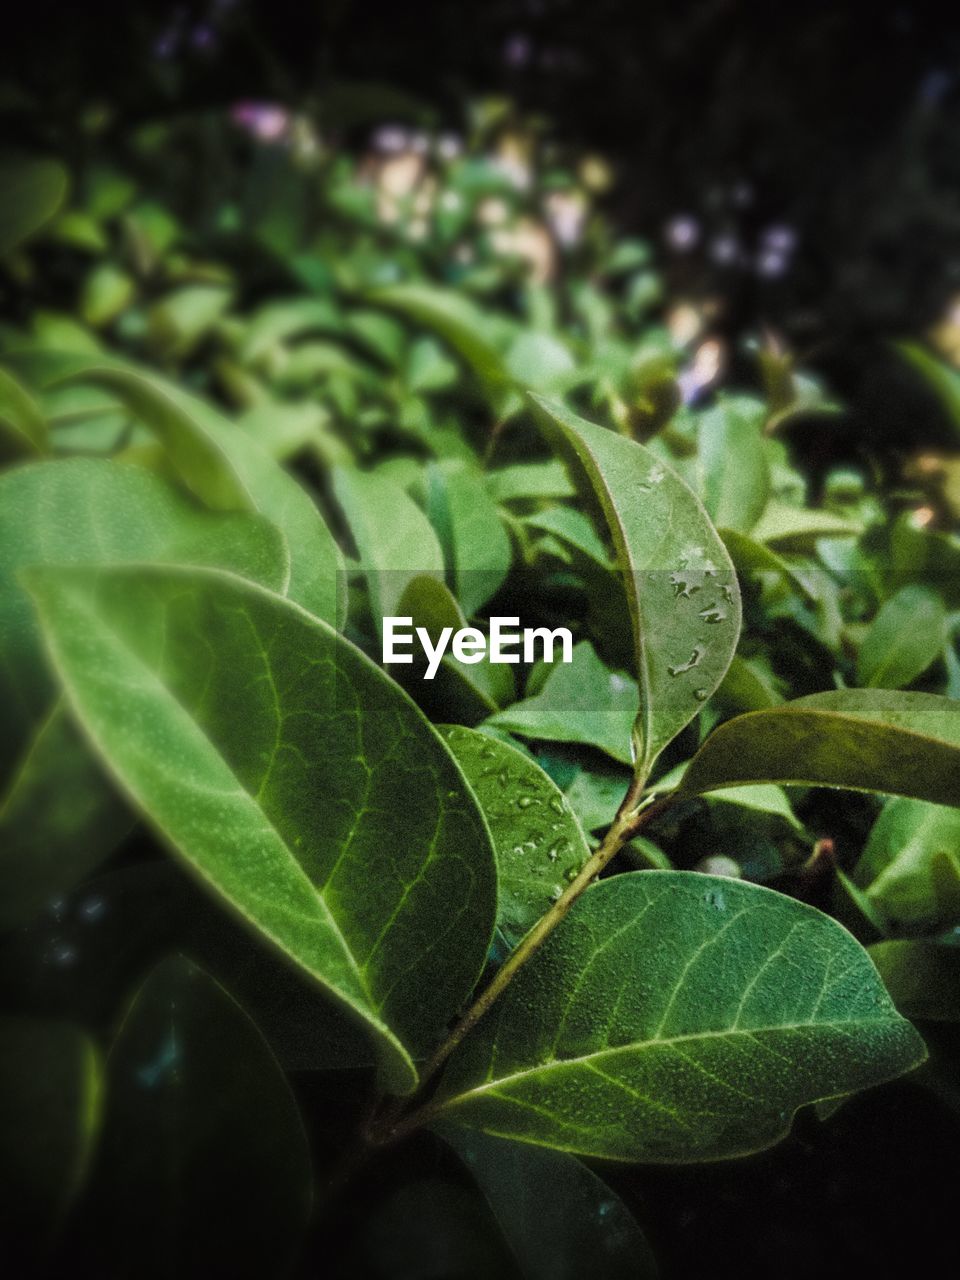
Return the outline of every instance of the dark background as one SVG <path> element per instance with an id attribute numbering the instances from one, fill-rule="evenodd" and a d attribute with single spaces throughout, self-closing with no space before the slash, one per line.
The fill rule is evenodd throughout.
<path id="1" fill-rule="evenodd" d="M 559 138 L 600 150 L 614 162 L 619 180 L 606 200 L 614 219 L 655 244 L 670 295 L 723 293 L 723 323 L 732 339 L 769 325 L 785 335 L 848 404 L 844 439 L 945 441 L 950 435 L 924 392 L 885 355 L 887 339 L 925 333 L 960 291 L 960 26 L 944 4 L 744 1 L 491 0 L 487 3 L 247 0 L 149 6 L 112 0 L 33 0 L 5 17 L 1 39 L 0 142 L 67 153 L 81 142 L 85 113 L 101 110 L 118 138 L 133 123 L 256 99 L 294 104 L 332 122 L 346 145 L 362 143 L 365 126 L 345 85 L 379 98 L 386 118 L 456 127 L 471 96 L 498 92 L 549 117 Z M 885 1276 L 919 1273 L 938 1248 L 951 1257 L 956 1211 L 953 1166 L 960 1126 L 954 1111 L 919 1084 L 906 1083 L 858 1098 L 825 1127 L 805 1119 L 788 1143 L 754 1160 L 704 1168 L 627 1170 L 611 1178 L 647 1226 L 667 1276 Z M 788 269 L 770 276 L 759 265 L 772 230 L 793 236 Z M 698 242 L 683 253 L 670 247 L 669 228 L 677 217 L 696 221 Z M 417 1147 L 397 1158 L 435 1173 L 435 1147 Z M 322 1079 L 303 1080 L 304 1101 L 325 1115 Z M 718 261 L 717 240 L 736 242 L 735 261 Z M 380 1195 L 377 1179 L 359 1186 L 358 1196 Z M 837 440 L 814 444 L 829 453 Z"/>

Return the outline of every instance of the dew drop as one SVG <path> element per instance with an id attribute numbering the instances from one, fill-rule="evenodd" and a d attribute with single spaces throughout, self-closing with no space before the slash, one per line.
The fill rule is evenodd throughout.
<path id="1" fill-rule="evenodd" d="M 535 804 L 539 804 L 539 800 L 535 797 L 526 795 L 520 797 L 516 802 L 519 809 L 524 810 Z"/>
<path id="2" fill-rule="evenodd" d="M 684 663 L 668 666 L 668 672 L 670 676 L 675 677 L 690 671 L 698 666 L 704 654 L 704 649 L 699 645 L 694 647 L 690 658 Z"/>
<path id="3" fill-rule="evenodd" d="M 697 701 L 702 702 L 706 701 L 709 696 L 709 691 L 704 688 L 699 688 L 694 691 L 694 696 Z"/>
<path id="4" fill-rule="evenodd" d="M 718 603 L 714 603 L 699 611 L 699 616 L 707 623 L 713 625 L 726 621 L 727 615 L 726 610 Z"/>

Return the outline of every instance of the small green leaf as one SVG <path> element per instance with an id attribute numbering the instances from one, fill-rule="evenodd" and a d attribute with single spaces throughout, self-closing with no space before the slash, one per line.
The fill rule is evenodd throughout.
<path id="1" fill-rule="evenodd" d="M 897 689 L 910 684 L 939 657 L 945 637 L 946 611 L 941 598 L 933 590 L 917 585 L 911 585 L 903 588 L 883 604 L 866 634 L 860 647 L 857 659 L 857 674 L 859 683 L 864 686 Z"/>
<path id="2" fill-rule="evenodd" d="M 960 922 L 960 809 L 899 797 L 887 802 L 872 830 L 861 858 L 854 871 L 854 881 L 889 919 L 905 926 L 926 928 Z"/>
<path id="3" fill-rule="evenodd" d="M 605 667 L 588 640 L 574 646 L 570 663 L 557 662 L 551 667 L 542 688 L 533 696 L 513 704 L 490 719 L 490 723 L 520 736 L 536 740 L 583 743 L 595 747 L 622 763 L 631 764 L 631 731 L 637 717 L 638 698 L 636 682 Z"/>
<path id="4" fill-rule="evenodd" d="M 685 775 L 679 792 L 690 795 L 749 782 L 771 781 L 787 785 L 818 785 L 903 795 L 947 805 L 960 803 L 960 703 L 930 694 L 872 690 L 844 690 L 799 698 L 777 708 L 746 714 L 724 723 L 706 740 Z"/>
<path id="5" fill-rule="evenodd" d="M 485 318 L 467 299 L 456 293 L 421 284 L 404 284 L 379 289 L 367 295 L 367 301 L 401 314 L 418 326 L 429 329 L 450 346 L 472 370 L 488 392 L 499 402 L 513 377 L 499 351 L 485 334 Z"/>
<path id="6" fill-rule="evenodd" d="M 589 857 L 589 848 L 575 816 L 563 793 L 533 761 L 510 745 L 468 728 L 452 726 L 441 728 L 441 733 L 476 795 L 493 837 L 498 869 L 498 925 L 508 944 L 514 946 L 558 897 Z"/>
<path id="7" fill-rule="evenodd" d="M 898 1016 L 865 952 L 837 922 L 806 905 L 746 882 L 691 873 L 651 871 L 618 875 L 591 887 L 507 989 L 490 1017 L 465 1041 L 442 1080 L 438 1114 L 445 1119 L 495 1135 L 596 1157 L 647 1162 L 682 1162 L 726 1158 L 759 1150 L 783 1138 L 798 1107 L 874 1085 L 917 1066 L 924 1059 L 924 1045 L 911 1025 Z"/>
<path id="8" fill-rule="evenodd" d="M 92 269 L 85 282 L 79 304 L 79 314 L 87 324 L 96 329 L 109 325 L 130 305 L 136 294 L 136 282 L 128 273 L 114 263 L 102 262 Z"/>
<path id="9" fill-rule="evenodd" d="M 33 234 L 52 218 L 64 200 L 68 183 L 66 170 L 58 161 L 46 159 L 24 159 L 5 161 L 0 168 L 0 256 L 5 256 Z"/>
<path id="10" fill-rule="evenodd" d="M 334 491 L 347 520 L 369 585 L 371 610 L 378 632 L 386 616 L 401 616 L 400 601 L 409 584 L 420 576 L 432 577 L 443 583 L 444 564 L 441 546 L 425 514 L 398 484 L 375 472 L 364 472 L 351 468 L 337 468 L 333 476 Z"/>
<path id="11" fill-rule="evenodd" d="M 22 1274 L 34 1274 L 34 1268 L 42 1259 L 85 1177 L 99 1122 L 100 1068 L 98 1054 L 87 1036 L 69 1023 L 6 1016 L 0 1020 L 0 1227 L 6 1259 Z"/>
<path id="12" fill-rule="evenodd" d="M 891 940 L 875 943 L 867 949 L 880 974 L 895 1005 L 903 1016 L 913 1019 L 960 1022 L 960 947 L 913 940 Z"/>
<path id="13" fill-rule="evenodd" d="M 31 395 L 20 383 L 4 370 L 0 368 L 0 452 L 31 455 L 47 453 L 49 448 L 48 428 L 42 412 Z"/>
<path id="14" fill-rule="evenodd" d="M 602 566 L 609 567 L 609 553 L 598 535 L 592 521 L 581 510 L 568 506 L 555 505 L 526 518 L 525 523 L 539 531 L 551 534 L 565 542 Z"/>
<path id="15" fill-rule="evenodd" d="M 441 500 L 444 507 L 452 554 L 452 568 L 457 597 L 466 615 L 471 618 L 499 589 L 508 575 L 512 561 L 512 547 L 494 502 L 489 496 L 480 476 L 464 468 L 441 471 Z"/>
<path id="16" fill-rule="evenodd" d="M 818 539 L 824 537 L 857 536 L 863 531 L 861 526 L 845 518 L 820 510 L 790 506 L 775 499 L 771 499 L 751 532 L 753 541 L 791 549 L 811 549 Z"/>
<path id="17" fill-rule="evenodd" d="M 331 628 L 280 597 L 227 573 L 140 566 L 132 569 L 31 571 L 30 582 L 57 669 L 84 730 L 146 818 L 199 876 L 376 1033 L 391 1088 L 402 1092 L 416 1081 L 410 1054 L 426 1049 L 469 993 L 479 975 L 494 926 L 496 891 L 493 848 L 477 804 L 439 737 L 400 688 Z"/>
<path id="18" fill-rule="evenodd" d="M 531 463 L 520 463 L 489 472 L 486 479 L 490 493 L 499 503 L 520 502 L 566 498 L 574 496 L 575 490 L 567 469 L 559 459 L 551 459 L 545 462 Z"/>
<path id="19" fill-rule="evenodd" d="M 659 1272 L 642 1232 L 622 1200 L 584 1164 L 566 1153 L 541 1149 L 449 1125 L 437 1127 L 441 1137 L 454 1149 L 483 1192 L 511 1249 L 519 1262 L 524 1280 L 579 1280 L 587 1275 L 593 1280 L 652 1280 Z"/>
<path id="20" fill-rule="evenodd" d="M 918 344 L 910 342 L 894 343 L 896 349 L 919 374 L 937 396 L 955 427 L 960 431 L 960 374 L 945 362 L 938 359 Z"/>
<path id="21" fill-rule="evenodd" d="M 223 988 L 185 958 L 173 956 L 151 971 L 126 1014 L 108 1058 L 108 1084 L 101 1147 L 92 1194 L 96 1236 L 90 1247 L 106 1275 L 134 1274 L 151 1277 L 182 1275 L 287 1275 L 297 1255 L 310 1213 L 312 1194 L 310 1160 L 305 1130 L 291 1089 L 256 1027 Z"/>
<path id="22" fill-rule="evenodd" d="M 734 653 L 740 628 L 740 598 L 736 576 L 728 554 L 697 498 L 673 472 L 639 444 L 577 417 L 560 406 L 531 395 L 545 430 L 572 450 L 587 473 L 608 524 L 627 591 L 640 692 L 640 709 L 634 732 L 637 775 L 645 778 L 660 751 L 690 722 L 721 681 Z"/>
<path id="23" fill-rule="evenodd" d="M 630 781 L 629 775 L 624 772 L 599 772 L 592 770 L 580 769 L 566 790 L 566 798 L 586 831 L 595 831 L 609 826 L 626 794 Z"/>
<path id="24" fill-rule="evenodd" d="M 770 490 L 770 480 L 761 425 L 762 406 L 735 399 L 721 402 L 702 416 L 699 425 L 699 461 L 704 505 L 714 524 L 745 534 L 754 526 L 766 507 Z"/>

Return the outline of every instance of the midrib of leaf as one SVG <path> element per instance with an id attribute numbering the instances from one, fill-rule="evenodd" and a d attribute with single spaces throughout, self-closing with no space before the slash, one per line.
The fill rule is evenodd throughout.
<path id="1" fill-rule="evenodd" d="M 299 913 L 284 906 L 281 910 L 286 917 L 303 923 L 324 926 L 336 942 L 355 977 L 366 1006 L 332 983 L 311 963 L 308 970 L 330 993 L 353 1008 L 365 1021 L 373 1022 L 379 1032 L 386 1037 L 406 1064 L 411 1065 L 407 1052 L 388 1026 L 377 1016 L 382 1006 L 372 995 L 366 979 L 365 966 L 360 965 L 324 896 L 324 890 L 332 878 L 333 870 L 327 877 L 321 890 L 315 886 L 292 851 L 256 800 L 204 734 L 189 711 L 162 680 L 115 631 L 104 624 L 95 611 L 85 608 L 84 613 L 91 633 L 123 653 L 138 678 L 130 683 L 140 689 L 146 684 L 175 711 L 182 731 L 199 746 L 215 770 L 232 781 L 232 788 L 198 788 L 211 795 L 242 797 L 248 802 L 259 831 L 269 836 L 277 849 L 283 854 L 287 870 L 292 876 L 298 890 L 305 890 L 322 911 L 317 917 Z M 101 752 L 94 733 L 88 731 L 81 709 L 74 700 L 67 681 L 62 681 L 75 714 L 97 753 L 121 786 L 130 793 L 136 804 L 149 813 L 134 788 L 117 776 L 105 754 Z M 304 962 L 260 919 L 256 919 L 230 894 L 230 906 L 299 966 Z M 220 887 L 200 864 L 189 858 L 182 858 L 188 868 L 221 893 Z M 151 814 L 149 819 L 160 829 L 170 845 L 176 850 L 175 840 L 163 824 Z M 262 898 L 272 912 L 278 909 L 277 900 Z M 312 617 L 292 602 L 286 601 L 289 607 L 296 608 L 312 621 Z M 435 855 L 435 837 L 431 844 L 431 860 Z M 225 577 L 237 577 L 225 571 L 218 571 Z"/>
<path id="2" fill-rule="evenodd" d="M 822 1030 L 843 1033 L 848 1029 L 878 1027 L 884 1025 L 880 1019 L 859 1018 L 840 1021 L 813 1021 L 777 1024 L 755 1028 L 733 1027 L 726 1029 L 686 1033 L 680 1035 L 635 1041 L 625 1045 L 605 1048 L 582 1055 L 549 1060 L 538 1065 L 490 1080 L 443 1100 L 437 1111 L 447 1111 L 474 1097 L 486 1094 L 498 1097 L 498 1090 L 515 1082 L 570 1067 L 595 1065 L 597 1061 L 607 1062 L 620 1056 L 632 1056 L 688 1043 L 735 1038 L 756 1039 L 761 1036 L 797 1033 L 815 1033 Z M 656 1100 L 631 1089 L 626 1090 L 656 1105 Z M 506 1095 L 504 1101 L 523 1105 L 522 1100 Z M 626 1089 L 622 1081 L 610 1076 L 610 1082 Z M 761 1042 L 761 1046 L 771 1053 L 777 1052 Z"/>

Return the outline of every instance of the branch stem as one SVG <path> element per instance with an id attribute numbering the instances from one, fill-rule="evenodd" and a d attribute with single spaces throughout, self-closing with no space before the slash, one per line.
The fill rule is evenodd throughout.
<path id="1" fill-rule="evenodd" d="M 627 842 L 672 801 L 672 793 L 644 806 L 642 802 L 643 778 L 634 778 L 602 842 L 563 893 L 529 931 L 421 1070 L 418 1094 L 422 1093 L 452 1053 L 495 1003 L 519 971 L 531 958 L 566 916 L 578 898 Z M 396 1099 L 368 1129 L 371 1140 L 381 1144 L 391 1142 L 422 1125 L 439 1108 L 429 1102 L 401 1118 L 406 1100 Z"/>

